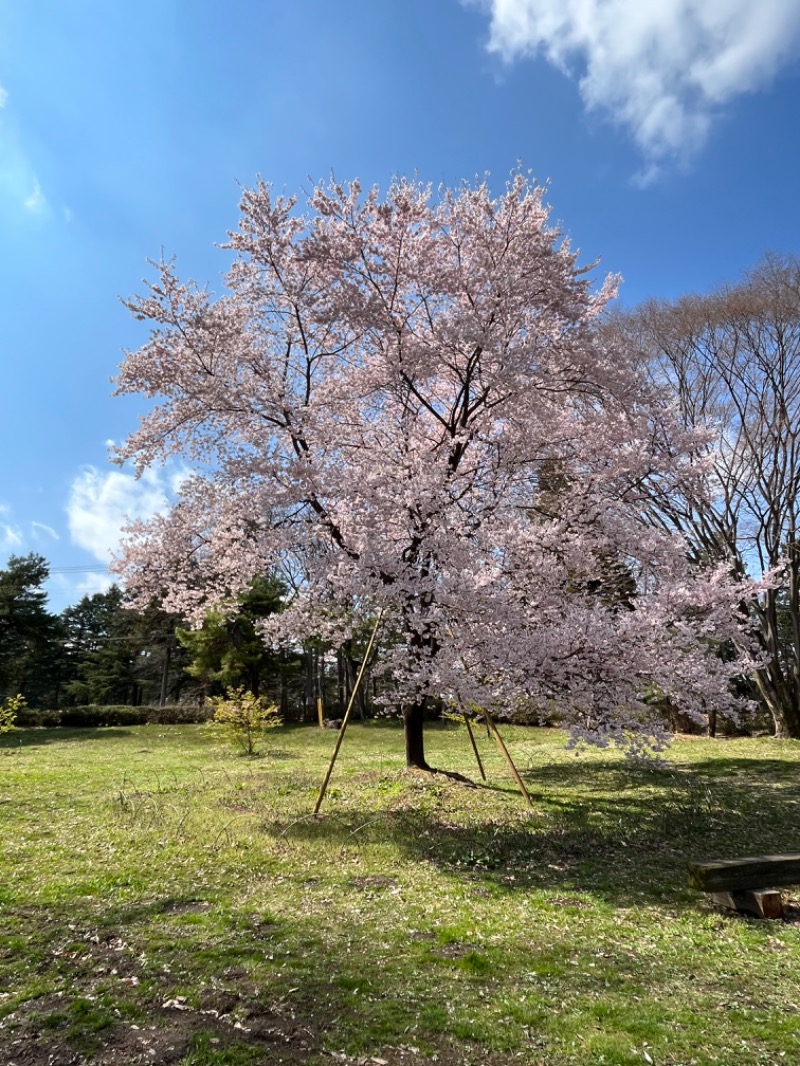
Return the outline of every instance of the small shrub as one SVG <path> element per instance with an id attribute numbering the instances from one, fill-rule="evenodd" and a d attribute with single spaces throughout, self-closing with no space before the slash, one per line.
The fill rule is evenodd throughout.
<path id="1" fill-rule="evenodd" d="M 226 696 L 213 698 L 211 702 L 215 710 L 210 725 L 223 739 L 245 755 L 255 755 L 258 751 L 258 745 L 266 730 L 281 725 L 281 720 L 276 706 L 268 703 L 263 697 L 257 697 L 241 688 L 230 689 Z"/>
<path id="2" fill-rule="evenodd" d="M 60 710 L 50 709 L 33 709 L 24 705 L 17 713 L 16 726 L 24 728 L 46 727 L 93 728 L 112 726 L 130 726 L 148 724 L 190 724 L 208 722 L 214 710 L 207 705 L 188 703 L 163 706 L 147 705 L 103 705 L 95 704 L 67 707 Z"/>
<path id="3" fill-rule="evenodd" d="M 166 705 L 162 707 L 148 707 L 147 723 L 164 725 L 179 724 L 195 724 L 209 721 L 213 715 L 213 707 L 207 704 L 200 704 L 196 702 Z"/>
<path id="4" fill-rule="evenodd" d="M 24 711 L 26 704 L 25 698 L 20 693 L 15 696 L 8 696 L 0 707 L 0 734 L 14 730 L 19 712 Z"/>
<path id="5" fill-rule="evenodd" d="M 94 728 L 108 726 L 122 726 L 146 724 L 148 708 L 123 705 L 89 705 L 64 709 L 61 713 L 61 725 L 66 727 L 79 728 Z"/>
<path id="6" fill-rule="evenodd" d="M 16 717 L 15 726 L 17 729 L 24 728 L 37 727 L 42 725 L 42 715 L 38 711 L 26 706 L 25 706 L 17 712 Z"/>

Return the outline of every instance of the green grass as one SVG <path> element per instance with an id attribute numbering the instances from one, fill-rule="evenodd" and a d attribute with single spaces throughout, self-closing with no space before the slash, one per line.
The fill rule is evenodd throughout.
<path id="1" fill-rule="evenodd" d="M 0 1061 L 115 1063 L 173 1062 L 185 1066 L 247 1066 L 259 1063 L 501 1064 L 667 1066 L 800 1063 L 800 916 L 777 924 L 724 914 L 686 886 L 686 863 L 693 859 L 800 850 L 800 743 L 767 740 L 677 741 L 663 769 L 637 765 L 609 752 L 567 753 L 558 730 L 507 729 L 503 732 L 534 800 L 528 812 L 488 739 L 479 737 L 490 784 L 477 786 L 403 771 L 401 732 L 393 722 L 351 726 L 319 820 L 310 816 L 336 736 L 310 727 L 272 730 L 262 759 L 237 758 L 197 726 L 17 731 L 0 742 Z M 478 780 L 464 730 L 439 725 L 429 730 L 429 760 Z"/>

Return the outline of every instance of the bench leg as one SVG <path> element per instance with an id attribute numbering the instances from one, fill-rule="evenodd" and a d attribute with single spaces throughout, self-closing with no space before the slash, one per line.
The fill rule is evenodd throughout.
<path id="1" fill-rule="evenodd" d="M 781 919 L 784 915 L 783 904 L 780 891 L 772 889 L 762 890 L 737 890 L 711 893 L 711 897 L 714 902 L 728 909 L 766 919 Z"/>

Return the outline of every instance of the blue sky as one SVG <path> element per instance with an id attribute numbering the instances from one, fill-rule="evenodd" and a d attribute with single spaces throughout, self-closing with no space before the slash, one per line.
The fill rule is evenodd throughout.
<path id="1" fill-rule="evenodd" d="M 117 298 L 141 291 L 148 259 L 175 253 L 180 271 L 219 289 L 227 258 L 215 246 L 237 222 L 238 187 L 261 176 L 290 193 L 329 173 L 385 187 L 395 174 L 450 184 L 488 172 L 499 188 L 519 160 L 549 187 L 551 210 L 586 262 L 601 258 L 599 273 L 621 272 L 624 303 L 703 290 L 736 278 L 766 251 L 799 253 L 800 4 L 793 0 L 598 0 L 419 0 L 138 0 L 0 0 L 0 317 L 3 369 L 0 391 L 0 567 L 11 553 L 42 552 L 51 563 L 50 604 L 55 611 L 104 585 L 104 567 L 124 513 L 144 515 L 163 505 L 171 480 L 159 470 L 137 483 L 107 462 L 107 442 L 125 437 L 142 409 L 134 400 L 112 399 L 110 382 L 125 348 L 136 348 L 144 335 Z"/>

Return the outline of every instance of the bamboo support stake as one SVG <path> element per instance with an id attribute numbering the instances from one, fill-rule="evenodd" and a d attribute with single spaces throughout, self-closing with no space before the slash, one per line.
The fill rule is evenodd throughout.
<path id="1" fill-rule="evenodd" d="M 483 765 L 478 751 L 474 736 L 469 719 L 465 712 L 463 716 L 471 744 L 477 763 L 483 781 L 487 780 Z"/>
<path id="2" fill-rule="evenodd" d="M 491 715 L 487 709 L 482 708 L 487 729 L 487 735 L 493 735 L 529 808 L 533 808 L 533 804 L 530 796 L 502 739 Z M 486 780 L 486 778 L 471 728 L 465 713 L 464 716 L 471 742 L 483 779 Z M 468 672 L 464 658 L 459 656 L 462 667 Z M 450 636 L 453 636 L 452 631 L 448 630 Z"/>
<path id="3" fill-rule="evenodd" d="M 353 705 L 373 647 L 382 615 L 382 611 L 380 611 L 377 618 L 355 683 L 348 703 L 331 760 L 314 809 L 314 816 L 317 816 L 324 798 L 343 739 Z"/>
<path id="4" fill-rule="evenodd" d="M 323 702 L 322 697 L 317 697 L 317 703 L 318 723 L 320 728 L 324 728 L 323 711 Z"/>
<path id="5" fill-rule="evenodd" d="M 486 721 L 504 757 L 511 772 L 523 795 L 529 808 L 533 808 L 532 800 L 522 779 L 498 730 L 493 718 L 488 710 L 484 708 L 482 710 Z"/>

